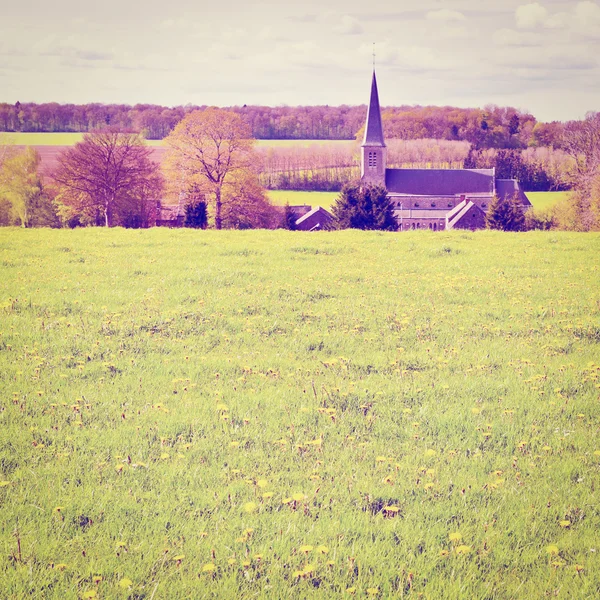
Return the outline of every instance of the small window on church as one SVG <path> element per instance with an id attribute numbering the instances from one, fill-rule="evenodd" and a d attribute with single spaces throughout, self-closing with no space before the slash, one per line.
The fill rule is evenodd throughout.
<path id="1" fill-rule="evenodd" d="M 448 205 L 448 207 L 453 207 L 453 203 L 451 202 L 449 202 Z"/>
<path id="2" fill-rule="evenodd" d="M 431 204 L 431 207 L 435 207 L 436 205 L 435 201 L 434 203 L 433 201 Z"/>
<path id="3" fill-rule="evenodd" d="M 419 207 L 419 203 L 416 203 L 415 201 L 414 207 L 417 208 Z"/>
<path id="4" fill-rule="evenodd" d="M 368 155 L 368 166 L 372 168 L 376 167 L 377 165 L 377 156 L 376 152 L 369 152 Z"/>

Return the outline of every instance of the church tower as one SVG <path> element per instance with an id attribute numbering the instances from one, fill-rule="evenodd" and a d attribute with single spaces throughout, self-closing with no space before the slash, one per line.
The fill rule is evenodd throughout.
<path id="1" fill-rule="evenodd" d="M 385 186 L 386 160 L 387 156 L 386 146 L 384 140 L 375 71 L 373 72 L 371 92 L 365 127 L 364 138 L 361 148 L 361 182 L 368 184 L 373 184 Z"/>

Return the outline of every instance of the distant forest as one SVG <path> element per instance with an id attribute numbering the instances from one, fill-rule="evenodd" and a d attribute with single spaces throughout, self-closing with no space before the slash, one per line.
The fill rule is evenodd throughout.
<path id="1" fill-rule="evenodd" d="M 467 141 L 475 148 L 518 148 L 546 146 L 559 147 L 564 127 L 560 122 L 545 123 L 537 122 L 534 116 L 511 107 L 488 106 L 482 109 L 426 106 L 383 107 L 382 113 L 386 137 L 405 140 L 428 139 Z M 85 132 L 112 126 L 122 130 L 140 132 L 146 139 L 163 139 L 185 115 L 194 110 L 204 110 L 205 106 L 166 107 L 144 104 L 134 106 L 96 103 L 83 105 L 48 103 L 41 104 L 16 102 L 16 104 L 0 103 L 0 132 Z M 312 139 L 316 140 L 353 139 L 362 132 L 367 106 L 283 106 L 273 107 L 244 105 L 227 109 L 244 115 L 257 139 Z"/>

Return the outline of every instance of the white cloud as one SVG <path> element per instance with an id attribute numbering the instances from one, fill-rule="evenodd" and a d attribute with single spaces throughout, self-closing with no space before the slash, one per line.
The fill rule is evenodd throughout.
<path id="1" fill-rule="evenodd" d="M 343 15 L 341 19 L 341 23 L 336 27 L 334 28 L 334 32 L 346 35 L 355 35 L 363 33 L 364 29 L 358 19 L 349 15 Z"/>
<path id="2" fill-rule="evenodd" d="M 516 10 L 515 16 L 516 16 L 517 27 L 523 29 L 532 29 L 539 25 L 543 25 L 548 16 L 548 12 L 546 8 L 539 3 L 537 2 L 519 6 Z"/>
<path id="3" fill-rule="evenodd" d="M 459 11 L 447 9 L 441 9 L 439 10 L 431 11 L 427 12 L 426 17 L 428 20 L 449 21 L 462 21 L 466 20 L 465 15 Z"/>
<path id="4" fill-rule="evenodd" d="M 492 39 L 495 44 L 501 46 L 515 46 L 519 47 L 528 46 L 537 46 L 541 44 L 543 40 L 542 35 L 531 32 L 516 31 L 511 29 L 504 28 L 494 32 Z"/>

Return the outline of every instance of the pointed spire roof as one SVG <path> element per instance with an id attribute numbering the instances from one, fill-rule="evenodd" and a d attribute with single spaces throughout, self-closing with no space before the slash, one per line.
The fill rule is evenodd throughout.
<path id="1" fill-rule="evenodd" d="M 382 125 L 377 86 L 375 71 L 373 73 L 370 100 L 368 108 L 364 137 L 362 146 L 385 146 Z"/>

